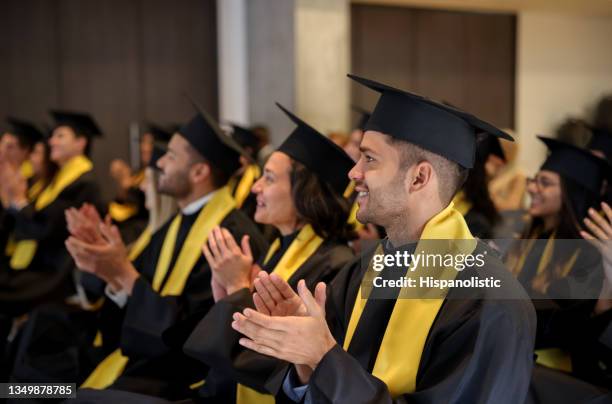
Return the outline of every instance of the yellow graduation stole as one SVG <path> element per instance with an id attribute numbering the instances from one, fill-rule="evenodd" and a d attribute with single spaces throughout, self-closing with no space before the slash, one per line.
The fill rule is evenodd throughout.
<path id="1" fill-rule="evenodd" d="M 26 160 L 20 165 L 19 170 L 19 172 L 22 178 L 26 179 L 27 180 L 33 177 L 34 175 L 34 169 L 30 160 Z"/>
<path id="2" fill-rule="evenodd" d="M 181 294 L 193 267 L 201 254 L 201 246 L 207 241 L 208 235 L 215 226 L 219 225 L 222 221 L 236 206 L 228 187 L 223 187 L 217 191 L 211 199 L 202 209 L 195 222 L 191 227 L 173 268 L 166 283 L 162 286 L 162 282 L 169 270 L 170 263 L 180 225 L 181 215 L 177 215 L 171 223 L 165 237 L 157 264 L 152 285 L 153 289 L 162 296 L 177 296 Z M 108 356 L 98 365 L 81 386 L 81 388 L 103 389 L 114 383 L 124 370 L 130 358 L 123 355 L 119 347 Z"/>
<path id="3" fill-rule="evenodd" d="M 392 397 L 397 397 L 401 395 L 415 391 L 417 374 L 423 349 L 430 329 L 444 301 L 443 297 L 433 299 L 397 299 L 386 329 L 375 363 L 372 374 L 383 381 L 387 386 Z M 429 251 L 427 245 L 429 240 L 460 240 L 457 251 L 448 250 L 444 253 L 469 254 L 475 249 L 477 244 L 470 232 L 462 216 L 453 206 L 452 202 L 446 208 L 429 220 L 424 229 L 415 251 Z M 362 291 L 360 287 L 354 304 L 343 346 L 344 351 L 348 348 L 367 301 L 361 297 Z M 457 275 L 455 269 L 445 269 L 444 277 L 453 278 Z M 437 244 L 430 243 L 434 250 Z M 368 272 L 372 271 L 371 263 Z"/>
<path id="4" fill-rule="evenodd" d="M 458 211 L 464 216 L 469 212 L 472 207 L 472 203 L 468 201 L 463 191 L 459 191 L 455 196 L 453 199 L 453 202 L 456 210 Z"/>
<path id="5" fill-rule="evenodd" d="M 152 235 L 151 229 L 148 225 L 132 245 L 128 254 L 128 259 L 133 262 L 142 252 L 148 245 L 151 239 Z"/>
<path id="6" fill-rule="evenodd" d="M 34 203 L 34 207 L 36 211 L 40 211 L 55 201 L 61 192 L 84 174 L 92 170 L 93 166 L 91 162 L 87 157 L 81 155 L 72 158 L 60 169 L 54 178 L 50 183 L 40 194 Z M 30 264 L 37 250 L 37 240 L 21 240 L 15 245 L 15 249 L 11 257 L 10 266 L 13 270 L 21 270 L 27 268 Z"/>
<path id="7" fill-rule="evenodd" d="M 260 177 L 261 173 L 259 166 L 255 164 L 252 164 L 247 166 L 239 181 L 235 191 L 234 192 L 234 198 L 236 202 L 237 208 L 241 208 L 251 191 L 251 189 L 256 180 Z"/>
<path id="8" fill-rule="evenodd" d="M 34 201 L 43 190 L 46 185 L 46 181 L 40 179 L 30 186 L 27 192 L 27 195 L 30 202 Z"/>
<path id="9" fill-rule="evenodd" d="M 127 204 L 120 203 L 115 201 L 109 202 L 109 213 L 112 219 L 116 222 L 124 222 L 138 213 L 138 208 L 136 205 L 127 203 Z"/>
<path id="10" fill-rule="evenodd" d="M 365 226 L 357 220 L 356 215 L 359 207 L 356 201 L 352 205 L 347 222 L 352 225 L 355 230 L 359 230 Z M 355 181 L 350 181 L 349 185 L 348 185 L 343 194 L 344 198 L 348 199 L 354 191 L 355 185 Z"/>
<path id="11" fill-rule="evenodd" d="M 278 274 L 283 280 L 288 281 L 291 276 L 310 258 L 324 241 L 321 237 L 317 236 L 310 225 L 307 225 L 302 228 L 272 272 Z M 274 396 L 261 393 L 244 385 L 238 384 L 237 388 L 236 401 L 237 404 L 274 404 L 275 400 Z M 276 239 L 270 247 L 263 262 L 267 263 L 273 255 L 280 247 L 280 240 Z"/>

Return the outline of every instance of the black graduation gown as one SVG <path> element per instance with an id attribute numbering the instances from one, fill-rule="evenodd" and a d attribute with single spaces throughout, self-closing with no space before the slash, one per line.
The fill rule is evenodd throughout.
<path id="1" fill-rule="evenodd" d="M 480 242 L 476 253 L 487 250 L 489 254 L 486 266 L 487 272 L 503 282 L 509 288 L 504 293 L 521 298 L 516 300 L 490 300 L 489 292 L 484 290 L 478 299 L 454 299 L 455 289 L 450 291 L 437 316 L 427 338 L 419 366 L 416 392 L 392 400 L 384 383 L 370 374 L 371 369 L 367 369 L 357 360 L 337 345 L 327 353 L 311 377 L 309 386 L 312 403 L 402 403 L 406 402 L 449 403 L 522 403 L 526 395 L 532 368 L 532 357 L 535 328 L 535 313 L 525 293 L 497 259 L 492 258 L 493 251 Z M 331 283 L 327 303 L 328 322 L 338 344 L 342 344 L 353 306 L 365 269 L 360 263 L 374 252 L 370 250 L 366 255 L 357 258 L 340 271 Z M 225 367 L 226 372 L 236 371 L 233 377 L 243 383 L 250 382 L 250 386 L 279 392 L 276 397 L 277 402 L 289 402 L 280 390 L 289 366 L 277 360 L 275 372 L 257 373 L 259 362 L 252 360 L 254 353 L 246 351 L 236 356 L 234 366 Z M 360 336 L 358 327 L 353 340 L 360 339 L 363 344 L 361 351 L 371 358 L 377 353 L 390 313 L 384 303 L 376 305 L 384 310 L 370 311 L 364 323 L 367 334 Z M 215 355 L 221 360 L 214 365 L 222 364 L 224 354 L 213 351 L 228 350 L 222 341 L 211 341 L 212 329 L 195 331 L 185 346 L 185 352 L 207 362 Z M 238 300 L 237 293 L 218 303 L 203 321 L 212 320 L 211 316 L 221 302 L 230 307 L 232 298 Z M 146 402 L 142 396 L 115 395 L 119 399 L 135 403 Z M 474 274 L 469 268 L 459 274 L 458 279 L 468 278 Z M 198 338 L 210 345 L 208 352 L 202 351 Z M 240 308 L 235 306 L 225 310 L 229 313 Z M 202 402 L 215 402 L 205 398 Z M 222 337 L 231 338 L 228 332 Z"/>
<path id="2" fill-rule="evenodd" d="M 5 253 L 7 244 L 11 234 L 14 228 L 14 217 L 8 213 L 4 207 L 0 203 L 0 268 L 5 268 L 10 258 Z"/>
<path id="3" fill-rule="evenodd" d="M 598 316 L 592 314 L 596 300 L 580 298 L 582 296 L 595 295 L 600 290 L 603 280 L 603 271 L 600 254 L 597 250 L 584 242 L 580 244 L 581 249 L 574 264 L 566 276 L 551 281 L 547 289 L 548 293 L 544 295 L 536 291 L 530 291 L 536 311 L 538 324 L 535 349 L 558 348 L 570 353 L 572 364 L 572 375 L 591 383 L 609 388 L 612 384 L 611 355 L 612 349 L 599 341 L 612 317 L 611 313 L 604 313 Z M 519 280 L 529 291 L 547 240 L 543 239 L 538 241 L 528 254 L 522 269 L 518 276 Z M 561 244 L 553 254 L 563 254 L 568 257 L 575 251 Z M 534 383 L 546 380 L 556 380 L 558 378 L 534 377 Z M 576 285 L 584 284 L 585 292 L 581 293 Z M 551 383 L 547 382 L 550 389 L 554 390 Z M 580 383 L 576 383 L 577 388 L 580 389 Z M 577 299 L 568 299 L 575 295 Z"/>
<path id="4" fill-rule="evenodd" d="M 40 378 L 57 381 L 82 383 L 100 361 L 117 348 L 130 359 L 123 373 L 111 388 L 134 391 L 173 398 L 181 397 L 192 382 L 194 368 L 201 375 L 200 365 L 183 355 L 180 350 L 173 350 L 163 343 L 161 335 L 166 328 L 188 316 L 194 311 L 204 311 L 212 305 L 212 293 L 210 287 L 210 269 L 204 257 L 200 256 L 189 276 L 182 294 L 178 296 L 161 296 L 151 288 L 151 284 L 164 240 L 172 219 L 153 234 L 151 242 L 133 263 L 141 275 L 135 284 L 132 295 L 124 307 L 120 308 L 110 299 L 106 299 L 98 313 L 68 313 L 64 310 L 39 310 L 34 317 L 43 320 L 36 324 L 27 324 L 25 333 L 31 338 L 25 338 L 20 347 L 14 376 L 22 382 Z M 266 246 L 255 225 L 239 211 L 233 210 L 221 222 L 237 239 L 249 233 L 253 251 L 264 251 Z M 170 267 L 176 259 L 189 230 L 200 212 L 182 217 Z M 102 345 L 94 348 L 93 343 L 97 330 L 102 334 Z M 49 324 L 62 324 L 61 327 L 51 326 L 58 333 L 50 336 L 44 331 L 50 328 Z M 91 322 L 92 314 L 97 319 Z M 32 369 L 40 371 L 35 374 Z"/>
<path id="5" fill-rule="evenodd" d="M 362 342 L 356 348 L 370 365 L 363 364 L 341 348 L 357 293 L 366 268 L 357 260 L 341 272 L 331 284 L 327 307 L 328 323 L 338 343 L 322 360 L 310 379 L 309 390 L 314 403 L 350 403 L 357 402 L 380 403 L 426 402 L 467 403 L 511 403 L 520 402 L 526 394 L 532 367 L 532 354 L 535 329 L 535 317 L 532 306 L 522 288 L 515 282 L 489 247 L 480 242 L 474 255 L 487 250 L 486 267 L 477 269 L 502 280 L 506 293 L 522 299 L 500 300 L 493 297 L 491 289 L 483 289 L 480 296 L 468 299 L 460 299 L 462 291 L 451 288 L 429 332 L 422 354 L 417 375 L 415 392 L 392 399 L 384 383 L 370 374 L 391 312 L 384 300 L 368 301 L 353 339 Z M 476 269 L 467 268 L 458 274 L 457 279 L 470 279 Z M 368 305 L 373 302 L 375 310 L 369 310 Z"/>
<path id="6" fill-rule="evenodd" d="M 0 312 L 15 315 L 24 313 L 39 303 L 54 298 L 62 298 L 73 291 L 71 275 L 73 264 L 65 247 L 64 243 L 68 235 L 64 211 L 71 207 L 80 207 L 84 202 L 92 203 L 100 209 L 103 205 L 101 201 L 99 188 L 92 172 L 87 172 L 64 189 L 53 202 L 39 211 L 35 211 L 33 202 L 19 211 L 9 209 L 6 213 L 13 216 L 14 240 L 37 240 L 38 244 L 37 250 L 29 266 L 23 270 L 15 271 L 7 267 L 7 261 L 0 270 Z"/>
<path id="7" fill-rule="evenodd" d="M 532 379 L 525 404 L 573 404 L 577 403 L 584 404 L 608 404 L 612 403 L 612 392 L 608 391 L 604 388 L 593 385 L 571 376 L 567 373 L 548 368 L 544 366 L 536 365 L 533 370 Z"/>
<path id="8" fill-rule="evenodd" d="M 236 401 L 236 381 L 264 392 L 259 382 L 263 376 L 271 374 L 279 365 L 284 366 L 280 361 L 243 348 L 237 343 L 241 335 L 231 328 L 232 316 L 235 312 L 254 306 L 251 291 L 243 289 L 219 301 L 197 325 L 185 343 L 183 349 L 186 354 L 211 367 L 204 385 L 198 392 L 199 400 L 206 402 L 231 403 Z M 329 282 L 353 257 L 352 250 L 344 243 L 329 240 L 325 240 L 312 256 L 289 278 L 288 283 L 295 289 L 299 280 L 304 279 L 311 290 L 319 282 Z M 262 268 L 270 273 L 279 261 L 297 233 L 284 239 L 281 247 Z"/>
<path id="9" fill-rule="evenodd" d="M 125 243 L 129 244 L 136 240 L 146 227 L 148 222 L 149 213 L 145 206 L 145 195 L 138 187 L 131 187 L 128 190 L 125 198 L 120 199 L 116 197 L 115 202 L 121 204 L 126 204 L 135 207 L 136 211 L 132 216 L 122 221 L 116 223 L 117 226 Z"/>
<path id="10" fill-rule="evenodd" d="M 471 234 L 475 237 L 485 240 L 490 239 L 494 237 L 494 226 L 483 214 L 479 212 L 474 209 L 470 209 L 464 216 L 467 225 L 470 230 Z"/>
<path id="11" fill-rule="evenodd" d="M 200 364 L 187 357 L 179 350 L 168 347 L 162 339 L 162 333 L 173 325 L 188 317 L 193 313 L 207 311 L 214 303 L 210 286 L 211 276 L 210 268 L 203 255 L 199 258 L 189 276 L 182 294 L 178 296 L 162 296 L 153 290 L 151 284 L 164 239 L 171 222 L 165 225 L 153 236 L 149 245 L 137 259 L 134 264 L 141 274 L 135 285 L 127 304 L 120 315 L 115 314 L 103 322 L 102 333 L 105 339 L 104 346 L 120 347 L 123 354 L 130 358 L 124 372 L 110 388 L 132 391 L 170 398 L 180 398 L 189 391 L 188 386 L 197 380 L 203 371 Z M 221 221 L 221 226 L 227 228 L 238 241 L 245 233 L 250 236 L 251 248 L 256 255 L 265 251 L 266 245 L 255 224 L 240 211 L 233 210 Z M 175 260 L 191 226 L 197 217 L 197 213 L 189 216 L 184 216 L 181 224 L 171 265 Z M 105 303 L 111 305 L 117 307 L 108 299 Z M 123 316 L 121 323 L 116 320 Z"/>

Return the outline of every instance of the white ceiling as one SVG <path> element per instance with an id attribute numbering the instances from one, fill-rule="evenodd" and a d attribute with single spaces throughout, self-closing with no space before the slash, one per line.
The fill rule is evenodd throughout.
<path id="1" fill-rule="evenodd" d="M 480 11 L 503 12 L 538 11 L 581 14 L 590 15 L 603 15 L 612 16 L 612 0 L 352 0 L 353 3 L 373 4 L 384 5 L 395 5 L 417 7 L 450 9 Z"/>

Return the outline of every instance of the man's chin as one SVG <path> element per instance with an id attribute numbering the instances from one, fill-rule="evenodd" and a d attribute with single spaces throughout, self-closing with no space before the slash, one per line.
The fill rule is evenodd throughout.
<path id="1" fill-rule="evenodd" d="M 371 222 L 371 218 L 368 212 L 362 211 L 364 212 L 360 211 L 363 210 L 360 208 L 356 215 L 356 218 L 360 223 L 365 224 Z"/>
<path id="2" fill-rule="evenodd" d="M 172 190 L 163 186 L 164 185 L 159 185 L 157 190 L 158 192 L 159 193 L 164 195 L 173 197 L 174 196 L 174 192 L 172 192 Z"/>

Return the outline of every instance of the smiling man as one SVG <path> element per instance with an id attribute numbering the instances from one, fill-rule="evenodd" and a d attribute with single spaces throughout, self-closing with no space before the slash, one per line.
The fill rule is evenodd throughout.
<path id="1" fill-rule="evenodd" d="M 161 172 L 158 185 L 159 192 L 176 199 L 180 212 L 151 235 L 149 243 L 135 259 L 131 261 L 116 227 L 103 225 L 100 239 L 93 242 L 84 240 L 74 234 L 65 242 L 79 269 L 92 273 L 106 282 L 106 299 L 98 326 L 101 332 L 102 343 L 97 346 L 95 341 L 83 350 L 82 358 L 100 349 L 107 354 L 88 375 L 80 368 L 79 378 L 87 375 L 81 387 L 93 390 L 79 393 L 80 398 L 105 402 L 115 399 L 114 390 L 146 393 L 155 396 L 177 399 L 187 396 L 190 392 L 189 386 L 205 372 L 200 365 L 166 344 L 162 337 L 163 332 L 176 323 L 198 313 L 205 313 L 213 303 L 210 267 L 200 248 L 212 230 L 219 231 L 221 225 L 237 239 L 249 238 L 254 254 L 262 252 L 266 244 L 254 223 L 238 209 L 227 185 L 228 180 L 239 167 L 240 148 L 219 129 L 217 125 L 202 109 L 173 135 L 168 145 L 168 150 L 156 163 Z"/>
<path id="2" fill-rule="evenodd" d="M 389 403 L 393 402 L 500 403 L 521 403 L 527 392 L 531 373 L 535 324 L 534 311 L 525 293 L 487 246 L 473 239 L 461 214 L 453 208 L 451 201 L 473 164 L 477 132 L 510 139 L 508 135 L 471 115 L 412 94 L 362 78 L 350 76 L 354 80 L 380 93 L 380 98 L 366 126 L 359 160 L 348 176 L 357 183 L 358 220 L 383 225 L 389 237 L 375 251 L 391 254 L 398 250 L 419 251 L 432 239 L 466 240 L 463 249 L 474 255 L 483 254 L 485 265 L 477 270 L 501 280 L 505 290 L 495 291 L 480 287 L 466 292 L 453 288 L 434 299 L 402 298 L 401 290 L 382 295 L 374 290 L 368 295 L 364 288 L 371 273 L 369 266 L 374 250 L 370 250 L 342 270 L 329 286 L 319 283 L 313 296 L 301 281 L 296 295 L 281 279 L 273 277 L 273 283 L 258 283 L 257 292 L 264 304 L 234 315 L 233 328 L 246 336 L 239 341 L 245 347 L 293 364 L 283 378 L 261 381 L 268 389 L 277 388 L 277 398 L 309 403 Z M 470 279 L 476 272 L 473 265 L 453 275 L 458 280 Z"/>

